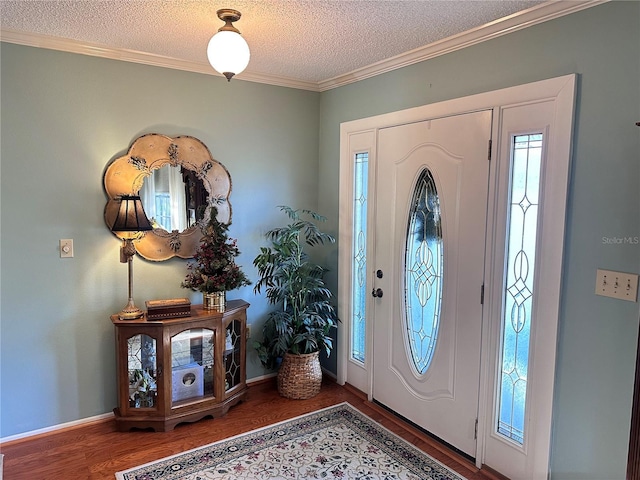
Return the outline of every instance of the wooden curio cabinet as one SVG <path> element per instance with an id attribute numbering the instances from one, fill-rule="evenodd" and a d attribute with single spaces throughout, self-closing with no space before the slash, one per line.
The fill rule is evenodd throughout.
<path id="1" fill-rule="evenodd" d="M 230 300 L 224 312 L 203 310 L 201 305 L 192 306 L 190 317 L 161 320 L 148 320 L 144 317 L 137 320 L 120 320 L 116 314 L 110 318 L 115 327 L 118 389 L 118 407 L 114 409 L 118 429 L 122 432 L 134 427 L 166 431 L 171 430 L 179 423 L 196 421 L 207 416 L 220 416 L 225 414 L 229 408 L 242 400 L 246 394 L 246 311 L 249 304 L 241 300 Z"/>

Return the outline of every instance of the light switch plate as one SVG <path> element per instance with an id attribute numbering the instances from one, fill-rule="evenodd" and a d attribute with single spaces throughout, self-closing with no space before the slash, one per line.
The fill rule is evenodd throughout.
<path id="1" fill-rule="evenodd" d="M 74 239 L 61 239 L 60 242 L 60 258 L 74 258 L 73 240 Z"/>
<path id="2" fill-rule="evenodd" d="M 638 290 L 638 274 L 627 273 L 598 269 L 597 272 L 595 294 L 633 302 L 636 302 Z"/>

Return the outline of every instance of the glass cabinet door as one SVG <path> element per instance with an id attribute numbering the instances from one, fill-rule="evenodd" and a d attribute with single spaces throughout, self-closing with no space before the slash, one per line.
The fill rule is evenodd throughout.
<path id="1" fill-rule="evenodd" d="M 238 320 L 234 320 L 229 323 L 225 330 L 225 345 L 223 357 L 225 368 L 225 391 L 229 390 L 241 383 L 241 335 L 242 323 Z"/>
<path id="2" fill-rule="evenodd" d="M 214 359 L 215 331 L 204 328 L 193 328 L 181 332 L 171 338 L 171 363 L 172 367 L 171 384 L 171 401 L 172 407 L 178 407 L 196 400 L 201 400 L 207 397 L 213 398 L 215 390 L 214 379 Z"/>
<path id="3" fill-rule="evenodd" d="M 129 388 L 128 392 L 129 396 L 128 400 L 130 408 L 157 408 L 157 365 L 156 352 L 157 344 L 156 339 L 145 334 L 138 334 L 127 339 L 127 368 L 129 384 Z"/>

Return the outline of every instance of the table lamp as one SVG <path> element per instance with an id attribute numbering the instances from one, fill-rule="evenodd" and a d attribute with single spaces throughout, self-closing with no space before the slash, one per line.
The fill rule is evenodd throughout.
<path id="1" fill-rule="evenodd" d="M 123 241 L 120 258 L 122 263 L 128 263 L 128 303 L 118 315 L 121 320 L 132 320 L 143 316 L 144 312 L 135 306 L 133 299 L 133 270 L 132 263 L 136 250 L 133 240 L 139 237 L 140 232 L 152 230 L 153 228 L 144 211 L 140 196 L 136 195 L 122 195 L 120 199 L 118 212 L 112 227 L 111 231 L 119 234 Z"/>

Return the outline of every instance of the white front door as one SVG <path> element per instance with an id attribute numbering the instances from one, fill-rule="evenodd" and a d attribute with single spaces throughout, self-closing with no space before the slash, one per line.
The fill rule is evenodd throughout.
<path id="1" fill-rule="evenodd" d="M 489 171 L 488 147 L 491 136 L 492 111 L 488 110 L 379 129 L 375 197 L 375 256 L 371 266 L 377 273 L 374 285 L 373 372 L 373 398 L 377 401 L 472 457 L 476 455 L 476 426 L 478 407 L 482 313 L 481 295 L 483 280 L 488 181 Z"/>

